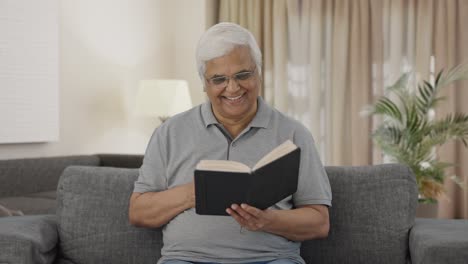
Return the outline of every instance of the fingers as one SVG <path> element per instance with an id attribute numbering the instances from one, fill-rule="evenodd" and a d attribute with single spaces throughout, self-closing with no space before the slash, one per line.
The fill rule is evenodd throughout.
<path id="1" fill-rule="evenodd" d="M 261 229 L 265 226 L 265 220 L 261 218 L 263 211 L 251 206 L 244 204 L 240 206 L 234 203 L 231 207 L 226 209 L 226 212 L 231 216 L 242 226 L 246 228 L 251 231 L 255 231 Z"/>
<path id="2" fill-rule="evenodd" d="M 242 227 L 247 226 L 247 221 L 236 211 L 230 208 L 227 208 L 226 211 L 229 215 L 235 219 Z"/>
<path id="3" fill-rule="evenodd" d="M 255 214 L 252 214 L 250 210 L 247 210 L 247 208 L 245 204 L 243 204 L 240 206 L 239 206 L 235 204 L 231 207 L 234 210 L 246 220 L 248 221 L 252 219 L 252 218 L 256 218 L 258 214 L 254 215 Z"/>
<path id="4" fill-rule="evenodd" d="M 258 218 L 263 212 L 263 211 L 257 208 L 250 206 L 246 204 L 241 204 L 241 208 L 247 212 L 247 213 L 256 218 Z"/>

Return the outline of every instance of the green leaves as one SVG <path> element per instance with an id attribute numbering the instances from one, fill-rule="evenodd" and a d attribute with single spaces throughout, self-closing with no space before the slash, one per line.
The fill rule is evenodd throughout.
<path id="1" fill-rule="evenodd" d="M 438 161 L 435 154 L 436 147 L 444 144 L 451 140 L 460 140 L 467 148 L 468 138 L 468 115 L 463 113 L 455 113 L 436 120 L 434 110 L 445 98 L 437 95 L 443 88 L 458 80 L 468 79 L 468 64 L 455 67 L 446 71 L 440 71 L 436 76 L 433 84 L 427 81 L 415 84 L 416 88 L 412 88 L 410 82 L 411 73 L 405 73 L 391 86 L 386 88 L 385 95 L 378 98 L 375 104 L 368 106 L 367 114 L 381 116 L 383 121 L 372 134 L 373 138 L 376 144 L 382 149 L 383 153 L 397 162 L 404 163 L 411 167 L 415 174 L 421 193 L 427 196 L 434 196 L 439 193 L 444 177 L 444 169 L 454 165 Z M 437 199 L 437 197 L 427 197 L 425 198 Z"/>
<path id="2" fill-rule="evenodd" d="M 418 85 L 418 91 L 420 96 L 416 97 L 416 102 L 418 109 L 421 113 L 422 114 L 427 114 L 428 110 L 434 108 L 436 103 L 442 99 L 440 98 L 436 98 L 437 90 L 436 91 L 436 86 L 432 86 L 429 82 L 425 81 L 423 85 Z M 440 72 L 439 75 L 440 77 Z"/>
<path id="3" fill-rule="evenodd" d="M 400 110 L 397 105 L 388 98 L 386 97 L 382 97 L 382 98 L 378 100 L 375 106 L 374 110 L 374 114 L 379 114 L 384 115 L 389 118 L 395 119 L 397 121 L 401 122 L 402 120 L 402 114 Z"/>
<path id="4" fill-rule="evenodd" d="M 438 145 L 442 145 L 451 139 L 458 139 L 462 141 L 465 147 L 467 147 L 468 131 L 468 115 L 461 113 L 456 113 L 454 114 L 449 114 L 444 118 L 440 120 L 435 121 L 432 126 L 431 136 L 435 139 L 434 143 Z"/>
<path id="5" fill-rule="evenodd" d="M 440 76 L 439 80 L 436 84 L 437 88 L 440 89 L 448 85 L 453 82 L 460 80 L 464 80 L 468 79 L 468 64 L 461 64 L 447 71 L 442 71 L 438 73 L 442 76 Z"/>

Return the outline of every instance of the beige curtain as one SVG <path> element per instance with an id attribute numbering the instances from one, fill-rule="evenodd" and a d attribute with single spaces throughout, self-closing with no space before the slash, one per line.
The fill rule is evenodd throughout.
<path id="1" fill-rule="evenodd" d="M 413 70 L 418 72 L 420 78 L 428 78 L 440 69 L 454 66 L 462 62 L 468 62 L 468 0 L 463 0 L 319 0 L 219 0 L 219 20 L 235 22 L 253 31 L 264 54 L 264 86 L 263 95 L 268 102 L 280 110 L 299 120 L 311 130 L 326 165 L 362 165 L 382 162 L 381 154 L 371 144 L 371 131 L 380 121 L 359 116 L 362 106 L 370 103 L 383 92 L 383 88 L 394 83 L 403 72 Z M 447 198 L 439 203 L 439 218 L 468 218 L 468 151 L 460 144 L 445 145 L 438 153 L 441 159 L 458 165 L 452 172 L 463 180 L 464 190 L 450 180 L 446 182 L 448 193 Z M 448 99 L 438 111 L 439 115 L 456 111 L 468 112 L 468 80 L 444 90 Z"/>
<path id="2" fill-rule="evenodd" d="M 262 71 L 263 81 L 263 88 L 261 93 L 266 100 L 274 105 L 279 109 L 284 111 L 288 108 L 284 101 L 277 99 L 287 97 L 287 74 L 286 67 L 288 59 L 287 48 L 287 33 L 286 4 L 286 0 L 237 0 L 233 1 L 229 0 L 220 0 L 218 18 L 219 22 L 234 22 L 250 30 L 255 37 L 263 53 L 263 67 Z"/>
<path id="3" fill-rule="evenodd" d="M 363 107 L 371 102 L 372 88 L 371 34 L 372 30 L 371 25 L 370 1 L 366 0 L 356 1 L 322 1 L 327 3 L 327 7 L 332 8 L 332 27 L 330 44 L 332 48 L 331 52 L 330 86 L 325 88 L 329 92 L 326 102 L 326 119 L 329 123 L 326 127 L 327 137 L 326 145 L 330 152 L 327 157 L 331 164 L 348 165 L 363 165 L 371 163 L 372 146 L 370 134 L 371 128 L 370 119 L 361 117 L 359 113 Z"/>
<path id="4" fill-rule="evenodd" d="M 364 105 L 370 103 L 372 87 L 370 43 L 371 27 L 369 11 L 369 0 L 349 1 L 304 1 L 296 0 L 292 1 L 278 0 L 274 1 L 220 0 L 219 21 L 228 21 L 237 23 L 249 29 L 255 35 L 264 55 L 264 96 L 267 101 L 278 109 L 299 120 L 311 130 L 325 164 L 346 165 L 361 165 L 370 163 L 372 157 L 369 119 L 360 117 L 359 113 Z"/>
<path id="5" fill-rule="evenodd" d="M 446 0 L 442 1 L 432 0 L 419 1 L 415 0 L 385 0 L 381 2 L 383 26 L 383 43 L 382 48 L 383 54 L 382 67 L 384 87 L 394 82 L 402 72 L 413 70 L 417 72 L 420 78 L 428 79 L 440 70 L 449 68 L 464 62 L 468 62 L 468 32 L 464 28 L 468 23 L 468 0 Z M 467 151 L 462 144 L 453 142 L 439 149 L 438 155 L 441 160 L 457 164 L 455 168 L 447 170 L 447 175 L 458 175 L 463 182 L 464 190 L 453 181 L 448 178 L 446 182 L 447 197 L 439 202 L 439 218 L 463 218 L 468 219 L 468 178 Z M 466 81 L 444 89 L 443 94 L 448 98 L 436 110 L 438 116 L 444 116 L 448 113 L 461 112 L 468 112 L 468 106 L 466 102 L 468 98 L 468 85 Z"/>
<path id="6" fill-rule="evenodd" d="M 432 16 L 434 21 L 433 22 L 432 41 L 436 72 L 442 69 L 446 69 L 462 63 L 468 63 L 468 31 L 466 27 L 468 24 L 468 1 L 464 0 L 448 0 L 444 1 L 434 1 Z M 448 191 L 448 199 L 443 199 L 439 204 L 439 217 L 446 218 L 463 218 L 468 219 L 468 150 L 464 147 L 462 143 L 451 143 L 439 150 L 438 154 L 441 159 L 457 164 L 457 166 L 449 172 L 459 176 L 462 181 L 463 189 L 450 180 L 446 181 L 445 186 Z M 438 114 L 443 116 L 448 113 L 461 112 L 468 113 L 468 81 L 464 81 L 457 83 L 451 87 L 446 87 L 443 94 L 448 98 L 438 109 Z"/>

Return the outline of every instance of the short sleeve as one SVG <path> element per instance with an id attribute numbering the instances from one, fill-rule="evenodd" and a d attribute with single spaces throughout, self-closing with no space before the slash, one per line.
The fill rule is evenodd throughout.
<path id="1" fill-rule="evenodd" d="M 301 157 L 299 175 L 298 190 L 293 196 L 294 207 L 297 207 L 302 205 L 321 204 L 331 206 L 332 195 L 329 180 L 324 167 L 321 161 L 312 136 L 306 128 L 300 125 L 295 132 L 294 139 L 294 143 L 301 148 Z"/>
<path id="2" fill-rule="evenodd" d="M 134 185 L 134 192 L 142 193 L 149 192 L 153 192 L 162 191 L 167 189 L 166 160 L 165 136 L 164 130 L 161 125 L 153 134 L 150 140 L 145 153 L 142 165 L 139 170 L 139 176 L 137 180 Z"/>

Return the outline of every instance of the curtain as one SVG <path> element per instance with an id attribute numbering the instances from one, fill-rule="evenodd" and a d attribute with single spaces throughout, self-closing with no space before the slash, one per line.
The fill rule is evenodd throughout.
<path id="1" fill-rule="evenodd" d="M 265 99 L 281 111 L 285 111 L 288 107 L 284 101 L 277 99 L 287 96 L 287 74 L 286 67 L 288 59 L 287 48 L 287 37 L 286 0 L 238 0 L 234 1 L 226 0 L 219 0 L 219 7 L 218 22 L 234 22 L 250 30 L 254 36 L 263 54 L 263 59 L 262 78 L 263 78 L 261 94 Z"/>
<path id="2" fill-rule="evenodd" d="M 369 6 L 369 1 L 288 1 L 282 0 L 276 1 L 244 0 L 238 1 L 220 0 L 219 21 L 228 21 L 237 23 L 247 28 L 254 34 L 264 55 L 263 84 L 263 97 L 271 104 L 281 111 L 301 121 L 312 133 L 325 163 L 339 165 L 362 165 L 371 163 L 370 120 L 359 116 L 362 106 L 369 103 L 371 98 L 371 67 L 369 54 L 371 29 Z M 358 151 L 360 155 L 349 155 Z"/>
<path id="3" fill-rule="evenodd" d="M 420 78 L 428 79 L 436 72 L 468 61 L 468 32 L 463 25 L 468 25 L 468 0 L 424 0 L 276 0 L 219 0 L 219 21 L 229 21 L 237 23 L 249 29 L 256 37 L 264 56 L 263 83 L 263 95 L 266 101 L 281 111 L 301 121 L 312 133 L 325 164 L 330 165 L 362 165 L 382 163 L 382 154 L 372 145 L 371 132 L 381 120 L 376 118 L 362 117 L 359 113 L 365 105 L 372 103 L 382 93 L 384 88 L 394 83 L 404 71 L 417 71 Z M 461 178 L 464 189 L 449 180 L 445 183 L 448 198 L 439 202 L 439 218 L 468 218 L 468 150 L 461 144 L 451 142 L 437 152 L 441 160 L 458 164 L 451 172 Z M 468 84 L 466 80 L 444 90 L 447 100 L 437 110 L 438 116 L 457 111 L 468 113 Z"/>
<path id="4" fill-rule="evenodd" d="M 433 24 L 432 39 L 433 52 L 435 60 L 435 68 L 436 72 L 442 69 L 450 68 L 461 63 L 468 63 L 468 32 L 466 28 L 468 24 L 468 1 L 464 0 L 448 0 L 444 1 L 434 1 L 433 5 L 432 16 L 434 20 Z M 446 180 L 445 185 L 447 192 L 447 199 L 442 199 L 439 203 L 439 217 L 444 218 L 463 218 L 468 219 L 468 150 L 464 147 L 462 143 L 451 143 L 442 147 L 438 153 L 439 157 L 444 160 L 455 163 L 456 167 L 450 170 L 448 173 L 456 175 L 462 180 L 461 184 L 462 188 L 457 185 L 450 179 Z M 468 97 L 468 81 L 462 81 L 444 89 L 443 94 L 447 99 L 437 110 L 439 115 L 444 116 L 448 113 L 461 112 L 468 113 L 468 107 L 467 101 Z"/>
<path id="5" fill-rule="evenodd" d="M 382 2 L 383 20 L 383 70 L 384 75 L 383 82 L 385 87 L 395 81 L 401 73 L 411 70 L 417 72 L 420 79 L 428 80 L 442 69 L 447 69 L 468 61 L 468 31 L 462 27 L 468 24 L 468 0 L 447 0 L 443 1 L 431 0 L 420 1 L 412 0 L 386 0 Z M 463 218 L 468 219 L 468 165 L 466 164 L 468 153 L 462 143 L 450 142 L 437 150 L 437 154 L 440 160 L 456 164 L 455 168 L 446 169 L 446 175 L 457 175 L 461 180 L 462 189 L 452 180 L 446 177 L 445 185 L 447 196 L 439 200 L 438 218 Z M 468 96 L 468 83 L 464 81 L 443 89 L 441 95 L 447 99 L 437 107 L 436 112 L 437 116 L 444 116 L 449 113 L 462 112 L 468 113 L 468 107 L 466 103 Z"/>

